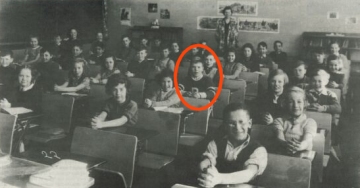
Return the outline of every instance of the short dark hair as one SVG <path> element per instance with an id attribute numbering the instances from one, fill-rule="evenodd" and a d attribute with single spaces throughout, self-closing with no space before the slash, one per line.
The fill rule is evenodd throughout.
<path id="1" fill-rule="evenodd" d="M 77 47 L 79 47 L 82 51 L 83 49 L 83 45 L 79 42 L 75 42 L 72 47 L 72 48 Z"/>
<path id="2" fill-rule="evenodd" d="M 228 118 L 230 113 L 238 110 L 242 110 L 246 111 L 249 116 L 250 117 L 251 117 L 250 115 L 250 111 L 248 107 L 243 103 L 232 103 L 228 104 L 224 109 L 223 112 L 223 120 L 224 120 Z"/>
<path id="3" fill-rule="evenodd" d="M 166 44 L 162 45 L 161 46 L 161 50 L 165 50 L 166 49 L 170 50 L 170 46 Z"/>
<path id="4" fill-rule="evenodd" d="M 108 79 L 108 81 L 105 86 L 106 93 L 109 95 L 113 94 L 112 93 L 113 88 L 114 88 L 120 84 L 125 84 L 126 90 L 127 88 L 127 94 L 129 93 L 131 85 L 131 83 L 126 75 L 122 74 L 112 74 Z"/>
<path id="5" fill-rule="evenodd" d="M 39 37 L 36 35 L 30 35 L 29 38 L 31 41 L 31 38 L 37 38 L 35 39 L 39 40 Z"/>
<path id="6" fill-rule="evenodd" d="M 127 38 L 131 41 L 131 37 L 128 35 L 122 35 L 121 40 L 124 40 L 122 39 Z"/>
<path id="7" fill-rule="evenodd" d="M 105 49 L 105 44 L 102 42 L 95 42 L 94 44 L 94 48 L 99 47 L 103 49 Z"/>
<path id="8" fill-rule="evenodd" d="M 319 48 L 314 50 L 311 52 L 314 54 L 325 54 L 325 51 L 323 49 Z"/>
<path id="9" fill-rule="evenodd" d="M 115 55 L 114 54 L 109 52 L 105 52 L 103 56 L 104 58 L 104 59 L 112 57 L 112 59 L 113 57 L 115 61 Z"/>
<path id="10" fill-rule="evenodd" d="M 174 74 L 173 71 L 172 71 L 168 69 L 166 69 L 162 70 L 159 74 L 156 75 L 156 80 L 159 85 L 161 85 L 162 80 L 167 77 L 169 77 L 173 80 L 171 81 L 175 81 L 173 79 Z"/>
<path id="11" fill-rule="evenodd" d="M 231 7 L 230 6 L 226 6 L 222 11 L 222 14 L 225 15 L 226 10 L 231 10 L 231 13 L 233 13 L 233 11 Z"/>
<path id="12" fill-rule="evenodd" d="M 296 68 L 302 65 L 304 65 L 304 67 L 306 70 L 308 66 L 307 65 L 304 61 L 300 60 L 298 60 L 293 64 L 293 68 Z"/>
<path id="13" fill-rule="evenodd" d="M 245 49 L 246 48 L 250 48 L 252 52 L 251 57 L 251 58 L 254 57 L 255 53 L 255 50 L 252 44 L 251 43 L 247 43 L 243 45 L 241 49 L 242 54 L 242 56 Z"/>
<path id="14" fill-rule="evenodd" d="M 13 57 L 13 52 L 14 51 L 10 50 L 4 49 L 6 50 L 1 50 L 1 57 L 7 56 L 8 54 L 12 59 Z"/>
<path id="15" fill-rule="evenodd" d="M 40 51 L 41 54 L 45 54 L 43 53 L 48 52 L 51 56 L 53 54 L 53 50 L 52 49 L 47 47 L 43 47 Z"/>
<path id="16" fill-rule="evenodd" d="M 281 46 L 283 46 L 283 42 L 279 40 L 276 40 L 273 45 L 275 47 L 278 42 L 279 44 L 280 42 Z"/>
<path id="17" fill-rule="evenodd" d="M 341 58 L 340 57 L 333 54 L 331 55 L 329 55 L 327 59 L 327 63 L 331 62 L 329 61 L 337 60 L 341 60 Z"/>
<path id="18" fill-rule="evenodd" d="M 236 56 L 236 50 L 234 48 L 230 48 L 228 49 L 226 54 L 233 53 L 235 53 Z"/>
<path id="19" fill-rule="evenodd" d="M 266 48 L 268 48 L 267 43 L 263 41 L 259 42 L 261 43 L 258 43 L 258 48 L 262 46 Z"/>

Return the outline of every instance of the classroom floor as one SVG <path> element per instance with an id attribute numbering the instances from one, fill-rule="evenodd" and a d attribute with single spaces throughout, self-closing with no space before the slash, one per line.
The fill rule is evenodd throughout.
<path id="1" fill-rule="evenodd" d="M 353 110 L 349 110 L 342 114 L 342 122 L 339 126 L 340 130 L 340 138 L 339 143 L 341 154 L 339 163 L 335 158 L 331 157 L 328 166 L 325 170 L 324 180 L 320 187 L 327 188 L 341 188 L 360 187 L 360 125 L 360 63 L 354 64 L 352 66 L 352 74 L 350 78 L 351 99 L 349 100 L 348 107 Z"/>

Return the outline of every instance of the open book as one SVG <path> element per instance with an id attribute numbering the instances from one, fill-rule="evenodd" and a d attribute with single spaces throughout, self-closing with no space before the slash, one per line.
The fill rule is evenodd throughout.
<path id="1" fill-rule="evenodd" d="M 154 107 L 152 108 L 156 111 L 171 112 L 169 113 L 181 114 L 184 110 L 184 108 L 179 107 L 181 108 L 167 107 Z"/>
<path id="2" fill-rule="evenodd" d="M 12 107 L 8 108 L 3 108 L 0 110 L 11 115 L 15 115 L 28 113 L 33 112 L 31 109 L 29 109 L 22 107 Z"/>

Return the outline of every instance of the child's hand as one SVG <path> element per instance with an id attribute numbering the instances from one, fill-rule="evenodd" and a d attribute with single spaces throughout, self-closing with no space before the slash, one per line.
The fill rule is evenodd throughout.
<path id="1" fill-rule="evenodd" d="M 107 83 L 108 79 L 102 79 L 100 82 L 100 83 L 105 84 Z"/>
<path id="2" fill-rule="evenodd" d="M 198 93 L 193 93 L 192 96 L 193 98 L 200 99 L 201 97 L 202 96 Z"/>
<path id="3" fill-rule="evenodd" d="M 326 111 L 325 106 L 321 105 L 317 103 L 316 103 L 312 105 L 311 109 L 312 109 L 319 112 L 325 112 Z"/>
<path id="4" fill-rule="evenodd" d="M 92 60 L 91 61 L 90 59 L 89 64 L 93 64 L 91 65 L 96 64 L 96 62 Z"/>
<path id="5" fill-rule="evenodd" d="M 161 71 L 161 68 L 159 66 L 155 66 L 155 70 L 159 72 Z"/>
<path id="6" fill-rule="evenodd" d="M 61 87 L 62 86 L 55 85 L 54 87 L 54 91 L 59 91 Z"/>
<path id="7" fill-rule="evenodd" d="M 91 123 L 93 129 L 98 129 L 103 128 L 102 123 L 104 122 L 100 119 L 101 118 L 96 117 L 92 118 Z"/>
<path id="8" fill-rule="evenodd" d="M 98 80 L 94 78 L 90 78 L 92 83 L 99 83 L 99 80 Z"/>
<path id="9" fill-rule="evenodd" d="M 288 147 L 289 151 L 291 151 L 293 153 L 304 150 L 305 148 L 304 149 L 304 144 L 301 142 L 295 139 L 291 139 L 293 140 L 286 142 L 288 143 Z"/>
<path id="10" fill-rule="evenodd" d="M 146 98 L 144 102 L 145 103 L 145 107 L 150 108 L 152 104 L 152 101 L 150 99 Z"/>
<path id="11" fill-rule="evenodd" d="M 188 91 L 184 91 L 186 92 L 183 92 L 183 96 L 188 97 L 192 97 L 192 92 Z"/>
<path id="12" fill-rule="evenodd" d="M 263 118 L 263 121 L 268 125 L 272 124 L 273 122 L 273 118 L 271 114 L 270 113 L 266 113 Z"/>
<path id="13" fill-rule="evenodd" d="M 0 101 L 0 108 L 10 108 L 11 106 L 11 102 L 10 104 L 6 98 L 5 98 L 1 100 Z"/>
<path id="14" fill-rule="evenodd" d="M 330 81 L 328 85 L 332 88 L 338 88 L 339 86 L 339 84 L 335 83 L 337 82 L 332 81 L 331 82 Z"/>
<path id="15" fill-rule="evenodd" d="M 200 186 L 205 187 L 213 187 L 219 184 L 221 184 L 222 180 L 221 174 L 220 174 L 216 168 L 212 166 L 213 167 L 207 168 L 207 169 L 205 173 L 201 173 L 199 179 L 198 177 L 199 184 Z"/>
<path id="16" fill-rule="evenodd" d="M 124 74 L 129 77 L 134 77 L 134 74 L 128 71 Z"/>

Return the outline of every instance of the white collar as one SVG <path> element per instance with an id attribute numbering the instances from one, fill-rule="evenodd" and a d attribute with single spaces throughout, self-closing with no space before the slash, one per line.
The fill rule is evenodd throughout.
<path id="1" fill-rule="evenodd" d="M 197 81 L 203 78 L 204 75 L 202 75 L 198 77 L 190 77 L 195 81 Z"/>
<path id="2" fill-rule="evenodd" d="M 24 92 L 29 90 L 33 88 L 34 87 L 34 83 L 26 87 L 20 87 L 20 90 Z"/>

